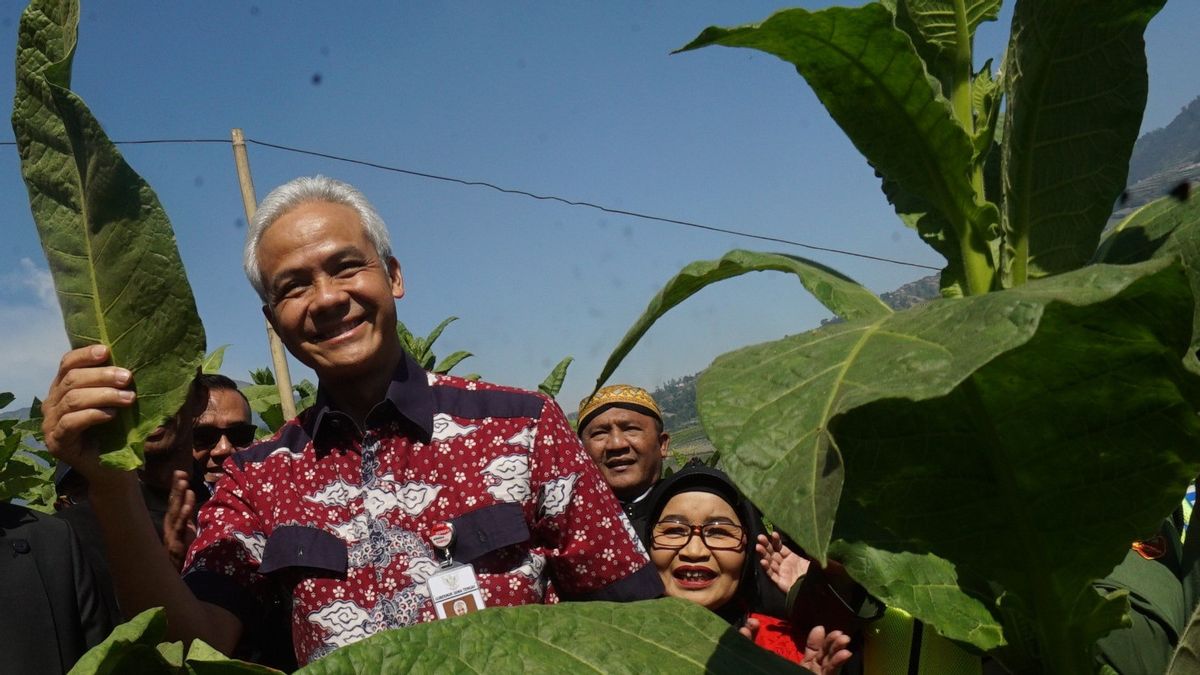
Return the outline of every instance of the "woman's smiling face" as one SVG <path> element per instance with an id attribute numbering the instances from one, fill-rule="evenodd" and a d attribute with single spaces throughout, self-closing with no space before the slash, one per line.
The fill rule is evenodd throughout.
<path id="1" fill-rule="evenodd" d="M 659 572 L 668 596 L 688 599 L 714 611 L 720 609 L 736 595 L 747 555 L 746 538 L 740 521 L 733 507 L 717 495 L 706 492 L 693 491 L 680 493 L 671 498 L 661 512 L 654 526 L 655 539 L 650 550 L 651 558 Z M 740 538 L 733 550 L 712 550 L 692 526 L 713 526 L 708 531 L 725 539 L 731 534 Z M 678 526 L 689 529 L 691 537 L 682 548 L 675 549 L 659 545 L 663 532 L 683 533 Z M 709 536 L 709 542 L 719 546 L 716 536 Z"/>

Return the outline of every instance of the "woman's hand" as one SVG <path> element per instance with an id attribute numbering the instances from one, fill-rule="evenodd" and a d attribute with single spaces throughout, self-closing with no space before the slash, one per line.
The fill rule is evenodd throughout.
<path id="1" fill-rule="evenodd" d="M 760 627 L 760 623 L 758 619 L 751 617 L 747 617 L 743 623 L 738 629 L 739 634 L 754 642 L 756 634 Z"/>
<path id="2" fill-rule="evenodd" d="M 850 637 L 841 631 L 832 631 L 827 634 L 823 626 L 815 626 L 810 632 L 807 638 L 804 651 L 804 657 L 800 665 L 812 672 L 822 675 L 836 675 L 842 666 L 851 658 L 852 654 L 849 650 Z"/>
<path id="3" fill-rule="evenodd" d="M 808 559 L 793 551 L 784 544 L 778 532 L 773 532 L 769 537 L 759 534 L 755 549 L 759 556 L 759 562 L 768 576 L 782 592 L 786 594 L 800 577 L 807 573 L 810 563 Z"/>

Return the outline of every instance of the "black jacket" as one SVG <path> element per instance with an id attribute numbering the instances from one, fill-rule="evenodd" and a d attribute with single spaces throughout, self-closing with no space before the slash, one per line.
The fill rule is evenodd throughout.
<path id="1" fill-rule="evenodd" d="M 16 673 L 66 673 L 89 648 L 103 641 L 116 623 L 116 611 L 104 599 L 78 541 L 70 526 L 65 522 L 16 505 L 0 502 L 0 608 L 0 635 L 6 636 L 3 670 Z"/>

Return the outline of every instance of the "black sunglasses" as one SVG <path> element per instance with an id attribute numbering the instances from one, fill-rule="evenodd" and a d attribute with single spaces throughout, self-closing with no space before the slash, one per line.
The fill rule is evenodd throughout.
<path id="1" fill-rule="evenodd" d="M 246 423 L 247 424 L 237 424 L 227 427 L 219 427 L 207 425 L 195 426 L 193 430 L 193 443 L 196 448 L 206 450 L 215 447 L 223 436 L 228 439 L 229 443 L 236 448 L 243 448 L 249 445 L 254 441 L 256 429 L 255 425 Z"/>

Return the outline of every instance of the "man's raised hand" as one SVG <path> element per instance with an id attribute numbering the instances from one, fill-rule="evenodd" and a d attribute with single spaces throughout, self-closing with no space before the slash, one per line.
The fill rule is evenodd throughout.
<path id="1" fill-rule="evenodd" d="M 115 418 L 118 409 L 131 407 L 135 399 L 135 392 L 130 388 L 134 378 L 129 370 L 109 365 L 109 350 L 104 345 L 94 345 L 73 350 L 64 355 L 49 391 L 42 404 L 43 419 L 42 426 L 46 445 L 53 456 L 71 466 L 90 482 L 102 479 L 107 474 L 116 474 L 120 472 L 103 468 L 100 464 L 94 443 L 89 442 L 85 432 L 91 428 Z"/>

